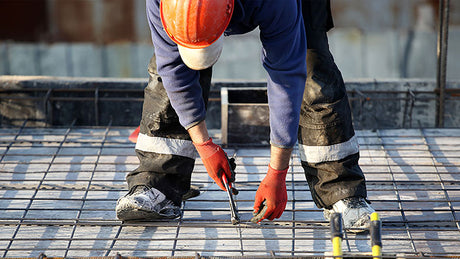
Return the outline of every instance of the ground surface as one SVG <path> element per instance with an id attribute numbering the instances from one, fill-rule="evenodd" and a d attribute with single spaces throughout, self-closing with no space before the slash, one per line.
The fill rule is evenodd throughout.
<path id="1" fill-rule="evenodd" d="M 251 216 L 254 195 L 259 181 L 263 178 L 269 159 L 269 148 L 230 148 L 225 150 L 231 155 L 235 152 L 238 164 L 236 186 L 241 192 L 235 199 L 243 222 L 235 227 L 231 223 L 227 196 L 212 183 L 199 159 L 193 175 L 193 182 L 203 193 L 199 196 L 183 203 L 181 218 L 170 221 L 127 223 L 116 220 L 114 209 L 116 200 L 126 193 L 125 174 L 137 167 L 138 161 L 134 152 L 134 145 L 126 139 L 132 129 L 122 128 L 2 128 L 0 135 L 0 257 L 37 257 L 42 253 L 48 256 L 113 256 L 119 253 L 124 256 L 194 256 L 198 253 L 204 256 L 267 256 L 271 255 L 298 256 L 322 255 L 332 249 L 328 226 L 322 216 L 322 211 L 314 207 L 297 154 L 293 156 L 287 179 L 289 201 L 285 212 L 279 220 L 258 225 L 247 223 Z M 399 253 L 408 256 L 460 256 L 460 129 L 421 129 L 417 130 L 397 130 L 357 131 L 362 154 L 360 163 L 368 181 L 369 198 L 383 219 L 383 252 L 391 254 Z M 369 234 L 346 234 L 343 244 L 344 250 L 354 252 L 370 252 Z"/>

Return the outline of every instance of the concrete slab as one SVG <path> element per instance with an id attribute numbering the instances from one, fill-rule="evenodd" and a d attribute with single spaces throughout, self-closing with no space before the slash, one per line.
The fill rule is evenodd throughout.
<path id="1" fill-rule="evenodd" d="M 9 73 L 12 75 L 40 75 L 37 59 L 38 49 L 37 45 L 33 44 L 25 43 L 16 43 L 14 44 L 8 44 L 8 53 L 7 55 L 9 67 Z"/>
<path id="2" fill-rule="evenodd" d="M 65 43 L 57 43 L 55 44 L 41 44 L 36 47 L 38 47 L 39 55 L 40 59 L 38 61 L 40 68 L 41 75 L 52 76 L 70 76 L 71 71 L 68 71 L 72 68 L 71 61 L 69 56 L 70 52 L 70 45 Z"/>
<path id="3" fill-rule="evenodd" d="M 412 36 L 410 46 L 410 52 L 407 58 L 407 77 L 413 77 L 436 78 L 436 44 L 437 36 L 434 31 L 420 30 L 415 30 Z"/>
<path id="4" fill-rule="evenodd" d="M 0 74 L 4 75 L 8 75 L 9 73 L 9 64 L 7 55 L 8 51 L 8 43 L 1 42 L 0 45 Z"/>
<path id="5" fill-rule="evenodd" d="M 70 56 L 72 67 L 70 76 L 81 76 L 88 77 L 107 76 L 107 68 L 103 67 L 104 62 L 103 57 L 103 50 L 98 46 L 91 44 L 86 44 L 82 43 L 80 44 L 72 44 L 70 47 Z"/>
<path id="6" fill-rule="evenodd" d="M 144 78 L 148 78 L 148 65 L 151 58 L 154 52 L 153 45 L 148 43 L 143 43 L 145 44 L 139 43 L 141 44 L 132 44 L 131 47 L 132 56 L 131 57 L 131 75 L 128 77 Z M 139 2 L 139 0 L 136 1 Z M 150 33 L 149 36 L 150 39 Z"/>
<path id="7" fill-rule="evenodd" d="M 107 68 L 107 75 L 105 76 L 111 77 L 115 77 L 119 76 L 124 77 L 130 77 L 132 74 L 132 68 L 131 61 L 133 54 L 133 50 L 131 44 L 123 44 L 112 44 L 104 48 L 106 55 L 106 60 L 105 60 Z"/>
<path id="8" fill-rule="evenodd" d="M 460 79 L 460 73 L 457 71 L 460 71 L 460 65 L 458 61 L 460 58 L 460 45 L 455 43 L 460 41 L 460 27 L 458 26 L 450 26 L 449 30 L 448 41 L 448 48 L 447 69 L 447 77 L 450 79 Z"/>
<path id="9" fill-rule="evenodd" d="M 363 45 L 366 43 L 362 40 L 365 37 L 359 29 L 341 29 L 339 30 L 332 30 L 329 34 L 330 48 L 335 60 L 337 65 L 341 71 L 344 78 L 361 78 L 366 77 L 366 60 L 364 56 Z"/>
<path id="10" fill-rule="evenodd" d="M 400 58 L 398 54 L 399 36 L 397 31 L 385 31 L 383 32 L 368 33 L 364 37 L 363 57 L 365 66 L 364 72 L 360 77 L 371 78 L 399 78 L 400 76 L 399 72 Z M 355 61 L 356 59 L 350 59 Z"/>
<path id="11" fill-rule="evenodd" d="M 234 35 L 224 38 L 224 47 L 221 56 L 217 62 L 213 67 L 213 78 L 218 79 L 228 79 L 237 80 L 241 79 L 250 80 L 264 80 L 267 78 L 265 69 L 263 68 L 261 60 L 261 44 L 259 38 L 259 30 L 256 29 L 250 33 L 243 35 Z"/>

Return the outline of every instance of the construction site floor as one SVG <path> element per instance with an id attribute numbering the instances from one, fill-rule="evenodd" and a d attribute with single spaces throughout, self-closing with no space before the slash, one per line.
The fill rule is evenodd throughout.
<path id="1" fill-rule="evenodd" d="M 106 256 L 163 257 L 266 257 L 275 256 L 298 257 L 322 257 L 332 250 L 328 223 L 323 218 L 323 213 L 313 203 L 296 149 L 293 154 L 287 178 L 288 202 L 284 214 L 277 221 L 254 224 L 248 222 L 252 216 L 253 201 L 258 184 L 265 174 L 269 160 L 269 147 L 242 147 L 225 149 L 230 156 L 236 153 L 236 186 L 239 190 L 236 201 L 242 222 L 237 225 L 231 225 L 228 198 L 208 176 L 202 163 L 198 158 L 192 178 L 192 184 L 200 189 L 201 195 L 182 203 L 180 218 L 166 221 L 144 222 L 124 222 L 117 220 L 114 209 L 117 199 L 127 192 L 125 175 L 138 166 L 133 144 L 127 140 L 133 128 L 107 127 L 91 127 L 35 128 L 0 128 L 0 257 L 102 257 Z M 395 130 L 357 131 L 361 153 L 360 164 L 366 176 L 369 199 L 382 218 L 382 237 L 384 254 L 406 257 L 460 257 L 460 129 L 403 129 Z M 369 233 L 358 234 L 346 233 L 343 242 L 343 251 L 358 254 L 371 252 Z M 215 134 L 215 139 L 219 142 L 219 135 Z"/>

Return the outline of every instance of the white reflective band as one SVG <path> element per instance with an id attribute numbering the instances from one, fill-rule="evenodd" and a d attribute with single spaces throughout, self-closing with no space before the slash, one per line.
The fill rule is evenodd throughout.
<path id="1" fill-rule="evenodd" d="M 345 142 L 328 146 L 310 146 L 299 144 L 299 151 L 301 160 L 311 163 L 315 163 L 333 161 L 337 161 L 344 158 L 348 156 L 359 152 L 359 147 L 357 137 L 354 135 L 351 139 Z"/>
<path id="2" fill-rule="evenodd" d="M 170 154 L 175 155 L 182 156 L 194 159 L 197 157 L 197 153 L 193 144 L 192 141 L 188 140 L 175 139 L 158 137 L 151 137 L 145 134 L 140 133 L 138 137 L 135 149 L 147 152 L 153 152 L 161 154 Z"/>

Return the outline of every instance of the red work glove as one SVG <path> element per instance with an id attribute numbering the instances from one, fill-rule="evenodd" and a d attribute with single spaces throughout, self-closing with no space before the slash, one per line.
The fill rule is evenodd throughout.
<path id="1" fill-rule="evenodd" d="M 232 173 L 227 155 L 226 154 L 221 147 L 217 145 L 212 142 L 212 138 L 202 143 L 193 143 L 200 156 L 207 171 L 209 176 L 215 181 L 222 190 L 226 191 L 226 190 L 221 178 L 224 173 L 228 180 L 229 184 L 234 181 L 234 176 Z"/>
<path id="2" fill-rule="evenodd" d="M 129 137 L 129 140 L 134 143 L 137 143 L 138 136 L 140 131 L 140 126 L 138 126 L 131 134 Z"/>
<path id="3" fill-rule="evenodd" d="M 280 170 L 275 170 L 269 165 L 268 171 L 264 179 L 260 184 L 255 197 L 254 209 L 253 213 L 254 217 L 250 221 L 256 224 L 264 219 L 272 220 L 281 216 L 285 209 L 287 201 L 286 176 L 288 169 Z"/>

